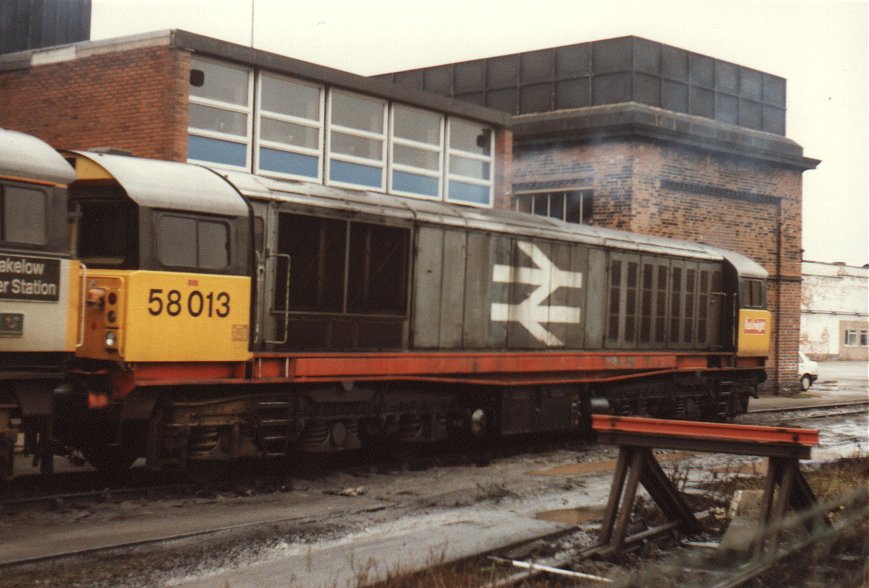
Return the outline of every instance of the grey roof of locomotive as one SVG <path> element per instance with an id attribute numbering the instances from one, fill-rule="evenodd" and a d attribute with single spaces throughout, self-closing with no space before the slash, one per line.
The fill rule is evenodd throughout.
<path id="1" fill-rule="evenodd" d="M 705 260 L 726 260 L 735 267 L 740 276 L 765 278 L 769 275 L 759 264 L 744 255 L 708 245 L 592 226 L 567 223 L 556 219 L 507 210 L 470 207 L 431 200 L 408 198 L 368 191 L 337 188 L 308 182 L 275 179 L 243 173 L 213 170 L 225 178 L 247 198 L 291 204 L 300 208 L 327 209 L 348 215 L 362 214 L 398 220 L 411 220 L 444 226 L 460 227 L 519 236 L 546 238 L 635 252 Z"/>
<path id="2" fill-rule="evenodd" d="M 75 180 L 75 173 L 73 169 L 55 149 L 36 137 L 16 131 L 5 129 L 0 129 L 0 176 L 37 180 L 63 185 L 67 185 Z"/>
<path id="3" fill-rule="evenodd" d="M 250 213 L 247 205 L 236 189 L 206 168 L 197 165 L 114 154 L 80 151 L 71 151 L 93 161 L 115 178 L 130 198 L 139 205 L 150 208 L 207 213 L 228 216 L 246 216 Z"/>

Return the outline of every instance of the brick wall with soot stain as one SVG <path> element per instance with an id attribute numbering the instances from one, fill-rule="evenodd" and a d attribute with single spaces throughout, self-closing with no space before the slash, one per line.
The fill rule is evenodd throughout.
<path id="1" fill-rule="evenodd" d="M 742 253 L 761 263 L 770 274 L 768 302 L 774 318 L 773 347 L 768 366 L 770 380 L 784 390 L 794 389 L 797 383 L 797 353 L 799 346 L 802 174 L 799 170 L 749 157 L 737 157 L 676 144 L 626 139 L 611 140 L 519 149 L 514 152 L 513 185 L 566 181 L 594 191 L 592 224 L 647 234 L 706 243 Z"/>

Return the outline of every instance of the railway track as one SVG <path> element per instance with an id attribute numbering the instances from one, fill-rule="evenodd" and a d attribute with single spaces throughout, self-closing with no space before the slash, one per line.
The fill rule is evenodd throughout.
<path id="1" fill-rule="evenodd" d="M 31 509 L 56 510 L 73 503 L 94 503 L 133 499 L 152 500 L 189 497 L 225 492 L 243 495 L 265 492 L 280 492 L 292 485 L 291 475 L 319 476 L 349 468 L 377 468 L 382 470 L 425 469 L 444 464 L 484 464 L 496 457 L 534 452 L 577 443 L 576 437 L 554 435 L 547 439 L 518 439 L 512 448 L 495 447 L 448 449 L 439 453 L 429 451 L 401 460 L 391 457 L 364 455 L 359 459 L 349 459 L 341 454 L 329 459 L 305 460 L 296 466 L 282 465 L 286 472 L 277 476 L 267 467 L 237 468 L 195 473 L 182 477 L 135 469 L 110 477 L 91 471 L 57 474 L 48 485 L 34 477 L 19 478 L 0 490 L 0 516 Z M 739 419 L 750 423 L 754 415 L 789 414 L 787 421 L 866 414 L 869 402 L 860 401 L 809 406 L 792 406 L 751 410 Z"/>
<path id="2" fill-rule="evenodd" d="M 202 545 L 220 543 L 222 537 L 255 534 L 268 527 L 281 527 L 280 535 L 286 539 L 297 529 L 311 528 L 324 523 L 322 512 L 330 512 L 335 519 L 386 510 L 393 513 L 395 518 L 413 516 L 413 510 L 392 511 L 393 505 L 376 502 L 372 500 L 362 504 L 349 506 L 311 506 L 319 512 L 315 514 L 270 517 L 266 520 L 217 524 L 182 532 L 149 534 L 144 528 L 135 539 L 106 542 L 100 546 L 48 552 L 35 556 L 8 559 L 0 562 L 4 577 L 7 573 L 27 575 L 27 569 L 34 570 L 48 562 L 53 562 L 71 567 L 80 565 L 72 563 L 74 558 L 83 558 L 87 561 L 116 560 L 126 554 L 136 552 L 176 551 L 176 545 L 180 542 Z M 76 492 L 27 498 L 19 497 L 16 509 L 73 508 L 81 502 L 110 502 L 141 498 L 144 503 L 155 502 L 162 497 L 176 497 L 189 498 L 206 490 L 204 486 L 180 483 L 133 488 L 101 489 L 92 492 Z M 429 463 L 417 462 L 414 467 L 420 469 L 449 461 L 460 466 L 475 465 L 483 460 L 480 454 L 461 460 L 455 455 L 427 458 Z M 852 410 L 860 405 L 849 404 L 835 407 L 827 406 L 810 408 L 825 411 L 830 415 Z M 246 487 L 242 484 L 234 488 L 230 485 L 227 490 L 238 496 L 244 497 Z M 321 471 L 324 476 L 332 475 L 347 463 L 340 462 L 334 468 Z M 564 532 L 560 531 L 550 537 L 554 543 L 564 539 Z M 806 413 L 806 409 L 788 409 L 775 412 Z M 404 475 L 399 467 L 393 475 L 399 479 Z M 510 453 L 520 453 L 529 449 L 528 445 Z M 220 496 L 212 496 L 211 501 L 220 502 Z M 10 499 L 8 505 L 10 510 L 14 505 Z M 167 510 L 166 516 L 172 516 L 172 510 Z M 242 510 L 255 510 L 251 501 L 251 508 Z M 537 539 L 545 540 L 542 534 Z"/>
<path id="3" fill-rule="evenodd" d="M 736 588 L 759 578 L 803 553 L 812 552 L 812 566 L 825 565 L 829 567 L 844 562 L 853 563 L 859 556 L 834 551 L 831 547 L 853 539 L 869 523 L 869 491 L 863 488 L 841 499 L 787 522 L 784 528 L 776 531 L 791 535 L 790 539 L 772 551 L 758 555 L 738 551 L 722 552 L 716 542 L 700 542 L 677 539 L 671 542 L 671 548 L 653 561 L 642 562 L 627 575 L 620 569 L 612 577 L 582 571 L 582 563 L 597 554 L 597 548 L 559 550 L 546 544 L 564 538 L 564 534 L 550 534 L 525 544 L 511 546 L 507 551 L 489 555 L 488 559 L 507 568 L 511 566 L 522 571 L 505 574 L 484 586 L 488 588 L 504 588 L 518 585 L 535 586 L 533 578 L 541 576 L 564 577 L 592 585 L 616 584 L 622 586 L 652 585 L 715 588 Z M 796 532 L 808 518 L 840 509 L 847 513 L 833 525 L 819 527 L 809 534 Z M 642 543 L 628 546 L 632 551 L 642 547 L 645 541 L 666 538 L 671 529 L 664 526 L 644 536 Z M 514 553 L 548 552 L 553 555 L 536 559 L 515 559 Z M 746 538 L 746 543 L 765 540 L 774 530 L 769 529 L 755 534 L 754 538 Z"/>
<path id="4" fill-rule="evenodd" d="M 237 532 L 242 532 L 266 526 L 280 526 L 286 524 L 301 527 L 322 523 L 322 515 L 313 515 L 304 517 L 290 516 L 279 518 L 272 518 L 267 521 L 254 521 L 235 524 L 217 525 L 190 531 L 163 534 L 141 539 L 118 541 L 108 541 L 101 545 L 92 547 L 72 548 L 34 556 L 0 559 L 0 571 L 7 573 L 14 569 L 48 562 L 61 563 L 66 560 L 91 556 L 110 556 L 129 552 L 134 549 L 163 546 L 170 543 L 191 539 L 199 539 Z M 380 511 L 386 507 L 378 505 L 346 510 L 345 514 L 354 514 Z"/>
<path id="5" fill-rule="evenodd" d="M 864 412 L 869 408 L 869 400 L 861 400 L 859 401 L 853 401 L 801 406 L 794 406 L 754 409 L 750 409 L 746 414 L 750 415 L 755 414 L 798 412 L 803 412 L 817 410 L 827 410 L 842 409 L 842 412 L 828 413 L 832 416 L 838 414 L 854 414 Z M 856 409 L 863 406 L 862 410 Z"/>

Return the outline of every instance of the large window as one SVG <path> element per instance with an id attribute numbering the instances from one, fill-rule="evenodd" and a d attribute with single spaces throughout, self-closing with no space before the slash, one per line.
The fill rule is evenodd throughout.
<path id="1" fill-rule="evenodd" d="M 491 207 L 494 178 L 494 135 L 492 129 L 479 123 L 370 96 L 217 61 L 193 57 L 191 65 L 188 134 L 188 160 L 271 176 L 313 181 L 332 185 Z M 573 216 L 572 202 L 563 202 L 564 216 Z"/>
<path id="2" fill-rule="evenodd" d="M 329 171 L 329 183 L 363 186 L 381 190 L 385 187 L 384 179 L 386 144 L 386 102 L 363 96 L 332 89 L 330 93 Z"/>
<path id="3" fill-rule="evenodd" d="M 45 192 L 41 190 L 9 185 L 0 185 L 0 241 L 32 245 L 42 245 L 46 243 L 47 208 L 47 197 Z"/>
<path id="4" fill-rule="evenodd" d="M 194 58 L 191 65 L 191 79 L 189 112 L 188 155 L 189 160 L 219 163 L 223 165 L 250 170 L 250 159 L 252 72 L 248 69 Z"/>
<path id="5" fill-rule="evenodd" d="M 442 176 L 444 117 L 436 113 L 400 105 L 395 105 L 392 110 L 391 157 L 391 178 L 390 189 L 393 193 L 427 196 L 436 198 L 442 196 Z"/>
<path id="6" fill-rule="evenodd" d="M 518 193 L 515 198 L 516 209 L 522 212 L 555 218 L 568 222 L 579 224 L 590 224 L 592 216 L 592 192 L 587 190 L 570 190 L 570 191 Z"/>
<path id="7" fill-rule="evenodd" d="M 257 171 L 310 179 L 321 180 L 323 132 L 324 91 L 321 87 L 263 73 L 260 78 L 259 95 L 259 118 Z"/>
<path id="8" fill-rule="evenodd" d="M 451 118 L 448 125 L 448 179 L 447 200 L 487 206 L 491 204 L 493 177 L 492 169 L 493 139 L 491 129 L 469 121 Z"/>
<path id="9" fill-rule="evenodd" d="M 403 315 L 406 311 L 409 232 L 406 228 L 395 227 L 284 213 L 280 215 L 278 251 L 289 256 L 290 277 L 287 281 L 286 262 L 279 263 L 275 288 L 276 310 L 282 310 L 289 282 L 289 311 L 296 311 L 366 315 Z"/>

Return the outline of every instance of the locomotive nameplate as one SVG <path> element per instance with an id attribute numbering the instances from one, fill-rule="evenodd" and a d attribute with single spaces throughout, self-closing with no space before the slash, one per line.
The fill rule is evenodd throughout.
<path id="1" fill-rule="evenodd" d="M 48 302 L 59 302 L 60 290 L 60 260 L 13 255 L 1 255 L 0 260 L 0 299 Z"/>

